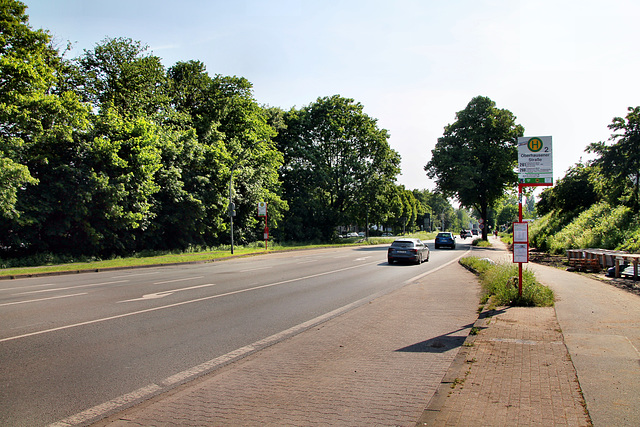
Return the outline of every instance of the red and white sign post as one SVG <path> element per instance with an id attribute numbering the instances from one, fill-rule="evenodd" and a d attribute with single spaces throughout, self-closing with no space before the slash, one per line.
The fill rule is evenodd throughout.
<path id="1" fill-rule="evenodd" d="M 258 216 L 260 217 L 264 217 L 265 219 L 264 237 L 265 243 L 265 250 L 268 250 L 268 239 L 269 235 L 268 224 L 267 207 L 267 203 L 265 202 L 259 202 L 258 205 Z"/>
<path id="2" fill-rule="evenodd" d="M 522 263 L 528 263 L 528 223 L 526 222 L 522 222 L 521 203 L 520 204 L 520 222 L 513 222 L 513 262 L 519 264 L 519 296 L 522 296 L 522 284 L 523 280 L 522 275 Z"/>
<path id="3" fill-rule="evenodd" d="M 523 188 L 530 186 L 553 186 L 552 151 L 552 136 L 544 137 L 519 137 L 517 140 L 518 149 L 519 199 L 519 221 L 513 223 L 513 262 L 519 264 L 519 286 L 518 290 L 520 298 L 522 295 L 522 280 L 523 263 L 528 263 L 528 254 L 529 250 L 528 235 L 528 223 L 523 222 L 522 208 Z"/>

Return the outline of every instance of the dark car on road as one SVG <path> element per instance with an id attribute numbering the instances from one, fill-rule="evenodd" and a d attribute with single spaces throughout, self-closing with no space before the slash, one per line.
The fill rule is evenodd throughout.
<path id="1" fill-rule="evenodd" d="M 436 236 L 435 243 L 435 248 L 438 249 L 441 247 L 450 247 L 451 249 L 455 249 L 455 238 L 451 232 L 441 232 Z"/>
<path id="2" fill-rule="evenodd" d="M 429 249 L 427 243 L 418 239 L 410 238 L 403 239 L 399 239 L 394 241 L 388 249 L 388 260 L 389 264 L 393 264 L 396 261 L 410 261 L 419 264 L 425 261 L 429 261 Z"/>

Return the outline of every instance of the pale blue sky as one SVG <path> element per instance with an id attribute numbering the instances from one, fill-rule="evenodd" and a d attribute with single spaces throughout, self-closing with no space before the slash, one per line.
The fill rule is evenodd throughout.
<path id="1" fill-rule="evenodd" d="M 257 102 L 286 109 L 305 106 L 322 96 L 341 95 L 363 103 L 366 113 L 378 120 L 378 126 L 391 132 L 390 145 L 402 155 L 402 174 L 398 181 L 409 189 L 435 188 L 422 170 L 445 126 L 455 120 L 455 115 L 476 95 L 488 96 L 500 107 L 512 111 L 525 129 L 525 136 L 553 136 L 554 180 L 563 176 L 569 167 L 588 156 L 583 151 L 589 143 L 608 139 L 611 133 L 607 127 L 615 116 L 625 116 L 627 107 L 640 105 L 639 3 L 635 0 L 385 0 L 209 0 L 120 0 L 98 1 L 76 0 L 25 0 L 32 27 L 48 29 L 62 47 L 67 41 L 75 42 L 74 57 L 107 37 L 129 37 L 147 44 L 168 68 L 178 61 L 201 60 L 210 74 L 245 76 L 253 85 Z"/>

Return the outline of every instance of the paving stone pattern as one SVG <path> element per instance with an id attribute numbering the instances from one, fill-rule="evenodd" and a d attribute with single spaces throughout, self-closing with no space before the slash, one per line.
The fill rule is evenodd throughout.
<path id="1" fill-rule="evenodd" d="M 590 426 L 591 422 L 584 408 L 584 404 L 575 370 L 563 341 L 553 308 L 533 308 L 512 307 L 499 309 L 494 316 L 485 317 L 477 322 L 479 333 L 459 355 L 463 360 L 455 378 L 451 378 L 439 391 L 440 399 L 436 398 L 421 420 L 422 425 L 445 426 Z"/>
<path id="2" fill-rule="evenodd" d="M 414 426 L 430 400 L 476 319 L 478 286 L 475 277 L 456 263 L 421 280 L 287 340 L 247 357 L 179 390 L 117 415 L 102 425 L 111 426 L 225 426 L 229 425 L 292 426 Z M 437 282 L 448 286 L 435 286 Z"/>

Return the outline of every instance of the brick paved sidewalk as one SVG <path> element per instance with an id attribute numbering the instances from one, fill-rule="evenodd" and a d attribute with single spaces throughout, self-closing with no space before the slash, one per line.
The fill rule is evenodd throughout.
<path id="1" fill-rule="evenodd" d="M 469 337 L 418 424 L 432 426 L 518 426 L 522 425 L 559 426 L 590 426 L 591 422 L 586 411 L 575 370 L 563 341 L 554 308 L 508 307 L 492 312 L 485 312 L 475 325 L 479 331 L 478 335 Z"/>
<path id="2" fill-rule="evenodd" d="M 189 384 L 97 423 L 101 426 L 283 426 L 414 426 L 436 390 L 477 318 L 478 286 L 474 275 L 456 263 L 433 272 L 420 280 L 280 343 L 274 345 Z"/>

